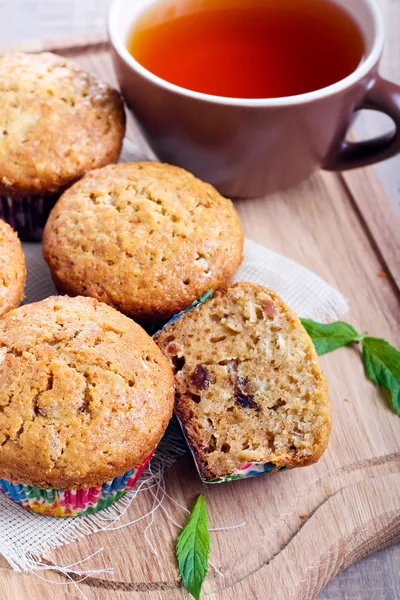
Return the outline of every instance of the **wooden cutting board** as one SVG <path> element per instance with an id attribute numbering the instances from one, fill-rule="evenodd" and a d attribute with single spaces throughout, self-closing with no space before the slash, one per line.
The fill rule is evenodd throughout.
<path id="1" fill-rule="evenodd" d="M 198 494 L 205 493 L 212 528 L 247 522 L 239 529 L 212 533 L 212 562 L 223 575 L 211 569 L 203 589 L 205 598 L 212 600 L 311 600 L 340 570 L 369 553 L 400 540 L 400 419 L 390 411 L 380 392 L 365 379 L 358 348 L 345 348 L 321 359 L 328 380 L 333 406 L 333 429 L 328 450 L 319 462 L 311 467 L 213 486 L 205 486 L 200 482 L 190 456 L 185 456 L 165 474 L 168 494 L 190 508 Z M 296 188 L 270 197 L 235 202 L 247 236 L 304 264 L 339 289 L 349 298 L 351 310 L 346 319 L 360 330 L 384 337 L 399 347 L 400 223 L 371 168 L 342 174 L 320 173 Z M 89 569 L 113 567 L 115 573 L 92 576 L 79 586 L 89 600 L 177 600 L 189 597 L 179 582 L 174 553 L 177 528 L 159 510 L 150 535 L 159 556 L 153 556 L 144 539 L 145 522 L 116 531 L 94 535 L 53 552 L 49 561 L 66 565 L 79 561 L 102 547 L 105 551 L 82 565 Z M 0 558 L 0 598 L 7 600 L 61 600 L 81 597 L 75 587 L 54 585 L 67 582 L 64 577 L 54 572 L 45 574 L 53 583 L 45 583 L 31 574 L 17 574 Z M 47 44 L 31 46 L 32 50 L 52 50 L 76 60 L 84 67 L 116 85 L 107 42 L 82 40 L 74 45 Z M 151 508 L 152 496 L 143 494 L 122 519 L 122 524 Z M 177 522 L 184 523 L 184 512 L 166 499 L 165 507 Z M 140 135 L 131 117 L 127 136 L 141 144 Z"/>

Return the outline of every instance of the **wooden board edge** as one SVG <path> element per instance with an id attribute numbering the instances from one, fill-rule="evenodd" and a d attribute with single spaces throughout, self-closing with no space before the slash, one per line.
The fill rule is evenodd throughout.
<path id="1" fill-rule="evenodd" d="M 384 271 L 390 278 L 399 296 L 400 290 L 400 218 L 393 205 L 383 188 L 377 174 L 373 168 L 364 168 L 362 177 L 355 171 L 341 172 L 339 176 L 345 188 L 359 219 L 382 263 Z M 381 198 L 380 203 L 376 204 L 374 200 L 377 196 Z"/>
<path id="2" fill-rule="evenodd" d="M 335 539 L 331 539 L 329 548 L 324 551 L 320 547 L 318 557 L 318 562 L 309 565 L 306 575 L 302 580 L 296 591 L 295 600 L 311 600 L 335 577 L 343 570 L 368 555 L 400 541 L 400 473 L 396 473 L 359 482 L 342 490 L 328 501 L 324 511 L 319 512 L 319 530 L 324 533 L 325 523 L 329 522 L 328 510 L 332 513 L 332 517 L 339 517 L 339 523 L 343 507 L 350 507 L 340 526 L 343 537 L 339 536 Z M 304 540 L 300 537 L 296 540 L 298 547 L 290 549 L 295 552 L 304 545 L 308 532 L 304 529 Z M 355 511 L 353 507 L 363 506 L 363 513 Z M 343 528 L 344 521 L 349 530 L 346 536 Z M 387 501 L 391 494 L 393 503 Z M 372 500 L 365 503 L 366 497 Z"/>
<path id="3" fill-rule="evenodd" d="M 261 569 L 244 578 L 238 585 L 228 586 L 215 593 L 204 595 L 209 600 L 224 600 L 228 597 L 237 600 L 242 599 L 245 588 L 256 589 L 256 580 L 261 577 L 267 583 L 265 598 L 282 598 L 294 600 L 314 600 L 320 591 L 340 572 L 367 555 L 400 541 L 400 472 L 381 477 L 358 482 L 341 490 L 325 502 L 304 525 L 287 546 Z M 306 560 L 300 564 L 298 556 L 306 556 Z M 343 507 L 349 507 L 348 513 L 344 513 Z M 310 533 L 313 519 L 313 533 Z M 365 502 L 369 497 L 371 501 Z"/>
<path id="4" fill-rule="evenodd" d="M 293 583 L 284 588 L 289 598 L 299 600 L 310 600 L 339 572 L 365 556 L 400 540 L 400 455 L 395 454 L 372 463 L 355 463 L 354 469 L 361 469 L 361 479 L 350 483 L 351 479 L 337 483 L 338 488 L 332 480 L 329 485 L 320 481 L 321 495 L 320 502 L 277 553 L 264 552 L 261 544 L 255 549 L 262 559 L 257 566 L 251 551 L 247 557 L 252 567 L 248 572 L 242 571 L 240 578 L 232 577 L 228 565 L 216 565 L 223 571 L 225 584 L 221 585 L 220 577 L 212 571 L 205 585 L 205 597 L 226 599 L 222 595 L 230 589 L 233 593 L 258 574 L 263 580 L 278 583 L 281 571 L 284 572 L 287 561 L 284 557 L 288 551 L 291 556 L 290 561 L 300 573 L 294 572 Z M 156 582 L 107 580 L 100 576 L 89 576 L 83 584 L 85 592 L 94 593 L 98 591 L 120 594 L 130 593 L 134 598 L 150 600 L 165 592 L 173 593 L 180 597 L 183 592 L 180 583 L 174 579 Z M 311 549 L 306 561 L 301 567 L 296 558 L 308 545 Z M 306 595 L 304 589 L 313 586 L 313 595 Z M 317 538 L 309 533 L 311 529 L 321 533 Z M 43 562 L 51 568 L 54 563 L 46 558 Z M 53 572 L 57 581 L 62 581 L 63 577 Z M 2 565 L 0 571 L 10 570 L 8 565 Z M 79 581 L 79 577 L 69 573 L 72 580 Z M 312 574 L 315 570 L 319 578 L 316 582 Z M 349 507 L 348 514 L 343 511 L 345 506 Z M 332 488 L 331 495 L 327 491 L 328 487 Z M 308 538 L 312 539 L 312 544 L 307 543 Z M 350 474 L 345 470 L 342 475 Z M 324 544 L 328 538 L 329 545 Z"/>

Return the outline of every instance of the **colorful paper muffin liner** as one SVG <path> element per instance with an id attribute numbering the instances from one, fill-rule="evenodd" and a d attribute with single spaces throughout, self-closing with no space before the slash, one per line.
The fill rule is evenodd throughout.
<path id="1" fill-rule="evenodd" d="M 211 484 L 233 481 L 234 480 L 243 479 L 251 477 L 256 477 L 262 475 L 266 473 L 270 473 L 276 471 L 280 471 L 287 470 L 287 467 L 280 467 L 275 464 L 271 462 L 266 463 L 254 462 L 247 462 L 238 469 L 231 474 L 211 480 L 206 480 L 200 475 L 201 478 L 204 483 Z"/>
<path id="2" fill-rule="evenodd" d="M 110 506 L 119 500 L 136 482 L 142 474 L 151 458 L 150 455 L 138 468 L 127 471 L 124 475 L 115 478 L 96 487 L 73 489 L 47 489 L 25 484 L 14 484 L 5 479 L 0 479 L 0 490 L 12 500 L 23 507 L 44 515 L 56 517 L 72 517 L 92 514 Z"/>
<path id="3" fill-rule="evenodd" d="M 221 483 L 246 478 L 259 476 L 263 474 L 281 470 L 287 470 L 287 466 L 279 466 L 272 462 L 263 463 L 257 462 L 245 462 L 239 469 L 235 469 L 232 473 L 210 480 L 205 479 L 198 464 L 196 453 L 191 446 L 190 442 L 186 436 L 184 428 L 176 413 L 175 414 L 180 425 L 185 439 L 193 457 L 199 475 L 203 483 L 210 484 Z M 214 292 L 213 290 L 209 290 L 185 309 L 171 318 L 162 329 L 173 323 L 181 317 L 204 303 L 213 296 Z"/>
<path id="4" fill-rule="evenodd" d="M 44 196 L 32 196 L 18 199 L 8 196 L 0 195 L 0 218 L 9 224 L 18 234 L 22 241 L 41 241 L 43 230 L 50 212 L 59 198 L 60 194 L 55 194 Z"/>

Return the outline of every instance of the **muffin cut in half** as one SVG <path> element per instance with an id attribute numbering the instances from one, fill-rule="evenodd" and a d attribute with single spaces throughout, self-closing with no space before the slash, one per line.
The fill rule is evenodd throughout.
<path id="1" fill-rule="evenodd" d="M 331 426 L 331 408 L 326 381 L 321 371 L 312 342 L 297 317 L 276 294 L 258 285 L 241 282 L 217 293 L 210 299 L 165 327 L 154 339 L 170 361 L 175 373 L 176 390 L 175 409 L 195 457 L 199 471 L 205 481 L 221 481 L 255 475 L 275 469 L 309 465 L 317 461 L 326 448 Z"/>

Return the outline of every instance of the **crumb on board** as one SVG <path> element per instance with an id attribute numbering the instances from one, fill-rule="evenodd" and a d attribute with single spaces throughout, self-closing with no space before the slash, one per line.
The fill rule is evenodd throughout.
<path id="1" fill-rule="evenodd" d="M 348 403 L 351 403 L 352 401 L 352 400 L 348 398 L 344 398 L 344 401 Z"/>
<path id="2" fill-rule="evenodd" d="M 387 277 L 387 273 L 385 271 L 381 271 L 378 273 L 378 277 L 382 279 L 386 279 Z"/>
<path id="3" fill-rule="evenodd" d="M 304 513 L 300 513 L 299 515 L 300 519 L 304 521 L 308 519 L 308 515 Z"/>

